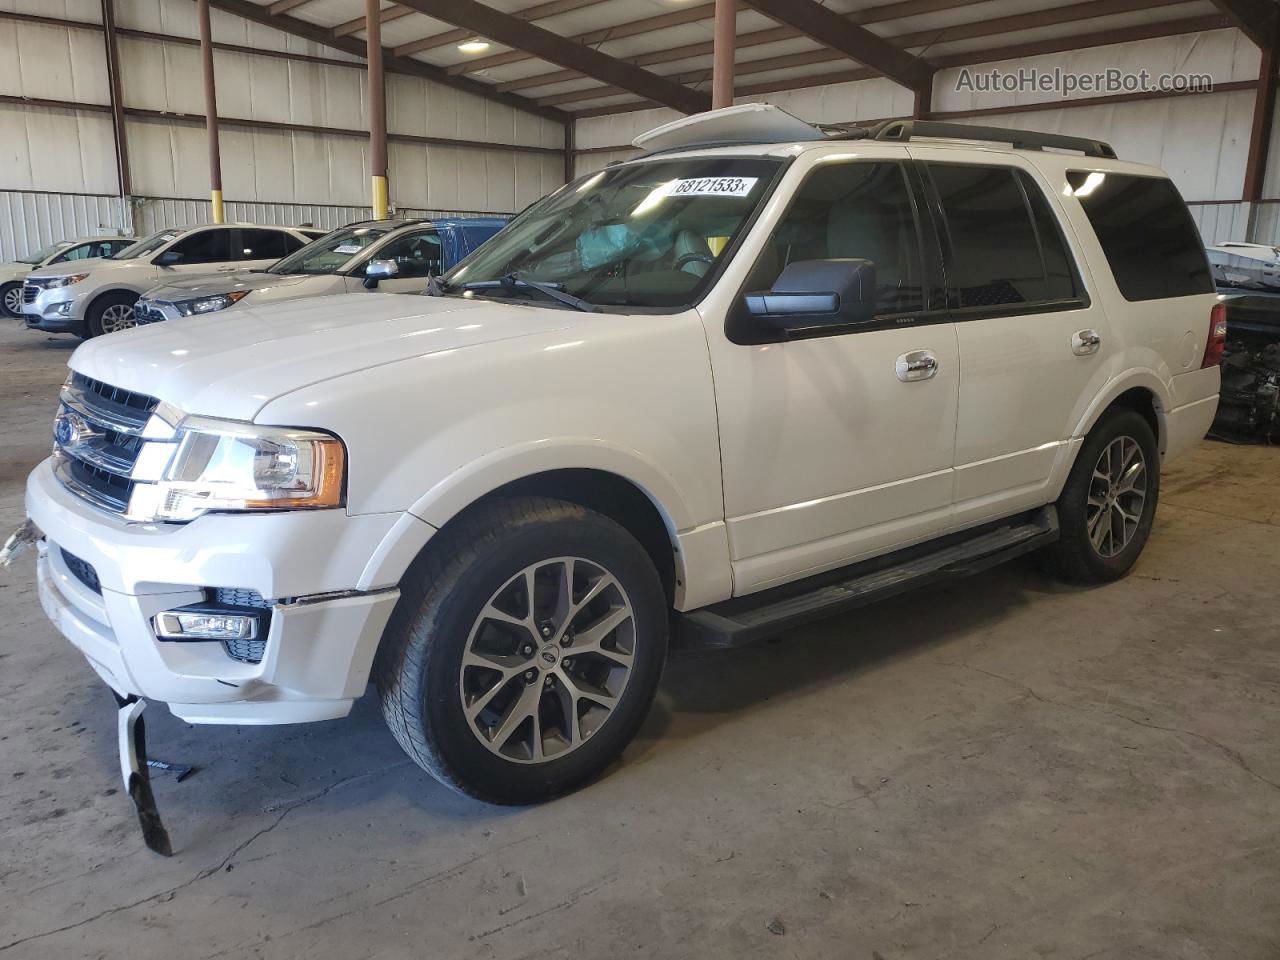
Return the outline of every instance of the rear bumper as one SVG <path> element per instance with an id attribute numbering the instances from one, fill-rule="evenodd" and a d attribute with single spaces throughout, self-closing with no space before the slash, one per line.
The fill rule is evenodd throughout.
<path id="1" fill-rule="evenodd" d="M 354 589 L 360 573 L 395 516 L 350 517 L 334 511 L 256 516 L 210 515 L 185 526 L 126 524 L 91 507 L 61 488 L 46 461 L 28 478 L 27 513 L 44 534 L 37 557 L 38 592 L 46 616 L 83 654 L 100 677 L 117 692 L 165 702 L 176 716 L 193 723 L 269 724 L 314 721 L 344 716 L 366 687 L 373 656 L 399 594 L 396 588 L 367 591 Z M 152 618 L 162 611 L 205 601 L 210 587 L 232 587 L 255 591 L 274 602 L 261 661 L 253 664 L 233 659 L 218 641 L 170 643 L 156 639 Z M 92 567 L 98 581 L 96 590 L 76 575 L 65 560 L 64 551 Z"/>
<path id="2" fill-rule="evenodd" d="M 1167 411 L 1165 418 L 1165 440 L 1163 453 L 1165 461 L 1175 459 L 1203 439 L 1210 429 L 1217 412 L 1221 382 L 1221 370 L 1216 366 L 1173 377 L 1173 394 L 1176 405 Z"/>

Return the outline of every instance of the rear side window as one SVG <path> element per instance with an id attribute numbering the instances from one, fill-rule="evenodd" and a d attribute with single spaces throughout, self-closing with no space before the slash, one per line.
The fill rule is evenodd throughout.
<path id="1" fill-rule="evenodd" d="M 1070 193 L 1078 199 L 1096 234 L 1122 295 L 1131 302 L 1212 293 L 1215 287 L 1202 242 L 1186 206 L 1172 182 L 1164 178 L 1070 170 L 1067 175 Z"/>
<path id="2" fill-rule="evenodd" d="M 1038 186 L 1012 168 L 930 163 L 928 167 L 940 201 L 949 237 L 950 257 L 946 276 L 960 308 L 1029 304 L 1071 299 L 1076 295 L 1073 270 L 1057 225 Z"/>
<path id="3" fill-rule="evenodd" d="M 1018 171 L 1018 176 L 1029 202 L 1038 238 L 1046 276 L 1046 293 L 1049 300 L 1068 300 L 1078 298 L 1080 290 L 1074 262 L 1069 254 L 1061 228 L 1040 186 L 1025 171 Z"/>
<path id="4" fill-rule="evenodd" d="M 289 247 L 287 242 L 290 236 L 282 231 L 261 229 L 243 229 L 239 231 L 242 249 L 236 259 L 247 260 L 280 259 L 298 247 Z"/>

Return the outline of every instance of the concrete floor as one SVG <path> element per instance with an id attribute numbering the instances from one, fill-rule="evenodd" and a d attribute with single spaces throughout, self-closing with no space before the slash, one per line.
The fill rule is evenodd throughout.
<path id="1" fill-rule="evenodd" d="M 5 958 L 448 958 L 758 957 L 849 958 L 1278 958 L 1280 941 L 1280 450 L 1207 443 L 1168 473 L 1156 531 L 1136 572 L 1122 583 L 1090 590 L 1059 587 L 1025 563 L 798 632 L 773 645 L 673 662 L 642 736 L 608 777 L 577 795 L 537 809 L 496 809 L 460 799 L 404 759 L 367 696 L 349 719 L 297 728 L 189 728 L 158 707 L 148 713 L 154 755 L 200 767 L 185 783 L 158 780 L 158 798 L 179 851 L 166 861 L 143 850 L 128 801 L 119 793 L 111 698 L 79 656 L 45 623 L 31 588 L 31 559 L 0 575 L 0 953 Z M 28 333 L 5 321 L 0 329 L 0 526 L 19 523 L 24 473 L 48 452 L 53 399 L 73 343 Z"/>

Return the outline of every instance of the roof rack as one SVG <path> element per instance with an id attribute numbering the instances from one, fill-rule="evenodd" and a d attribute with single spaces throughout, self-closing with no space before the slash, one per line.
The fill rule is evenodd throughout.
<path id="1" fill-rule="evenodd" d="M 1095 139 L 1006 128 L 921 120 L 892 120 L 880 125 L 874 132 L 874 139 L 884 141 L 909 141 L 915 137 L 987 141 L 1009 143 L 1015 149 L 1041 150 L 1051 148 L 1078 151 L 1086 156 L 1115 159 L 1117 155 L 1110 144 Z"/>

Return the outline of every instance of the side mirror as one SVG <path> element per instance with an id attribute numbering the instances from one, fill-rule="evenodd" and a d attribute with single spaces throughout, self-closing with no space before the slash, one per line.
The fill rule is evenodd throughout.
<path id="1" fill-rule="evenodd" d="M 385 260 L 373 259 L 365 266 L 363 285 L 369 289 L 376 289 L 381 280 L 396 277 L 399 273 L 398 263 L 393 260 Z"/>
<path id="2" fill-rule="evenodd" d="M 834 325 L 869 323 L 873 319 L 876 295 L 876 268 L 872 260 L 845 258 L 793 262 L 787 266 L 769 291 L 745 294 L 746 310 L 752 317 L 791 334 L 817 330 Z"/>
<path id="3" fill-rule="evenodd" d="M 158 255 L 152 262 L 157 265 L 162 266 L 171 266 L 179 263 L 184 259 L 181 253 L 171 250 Z"/>

